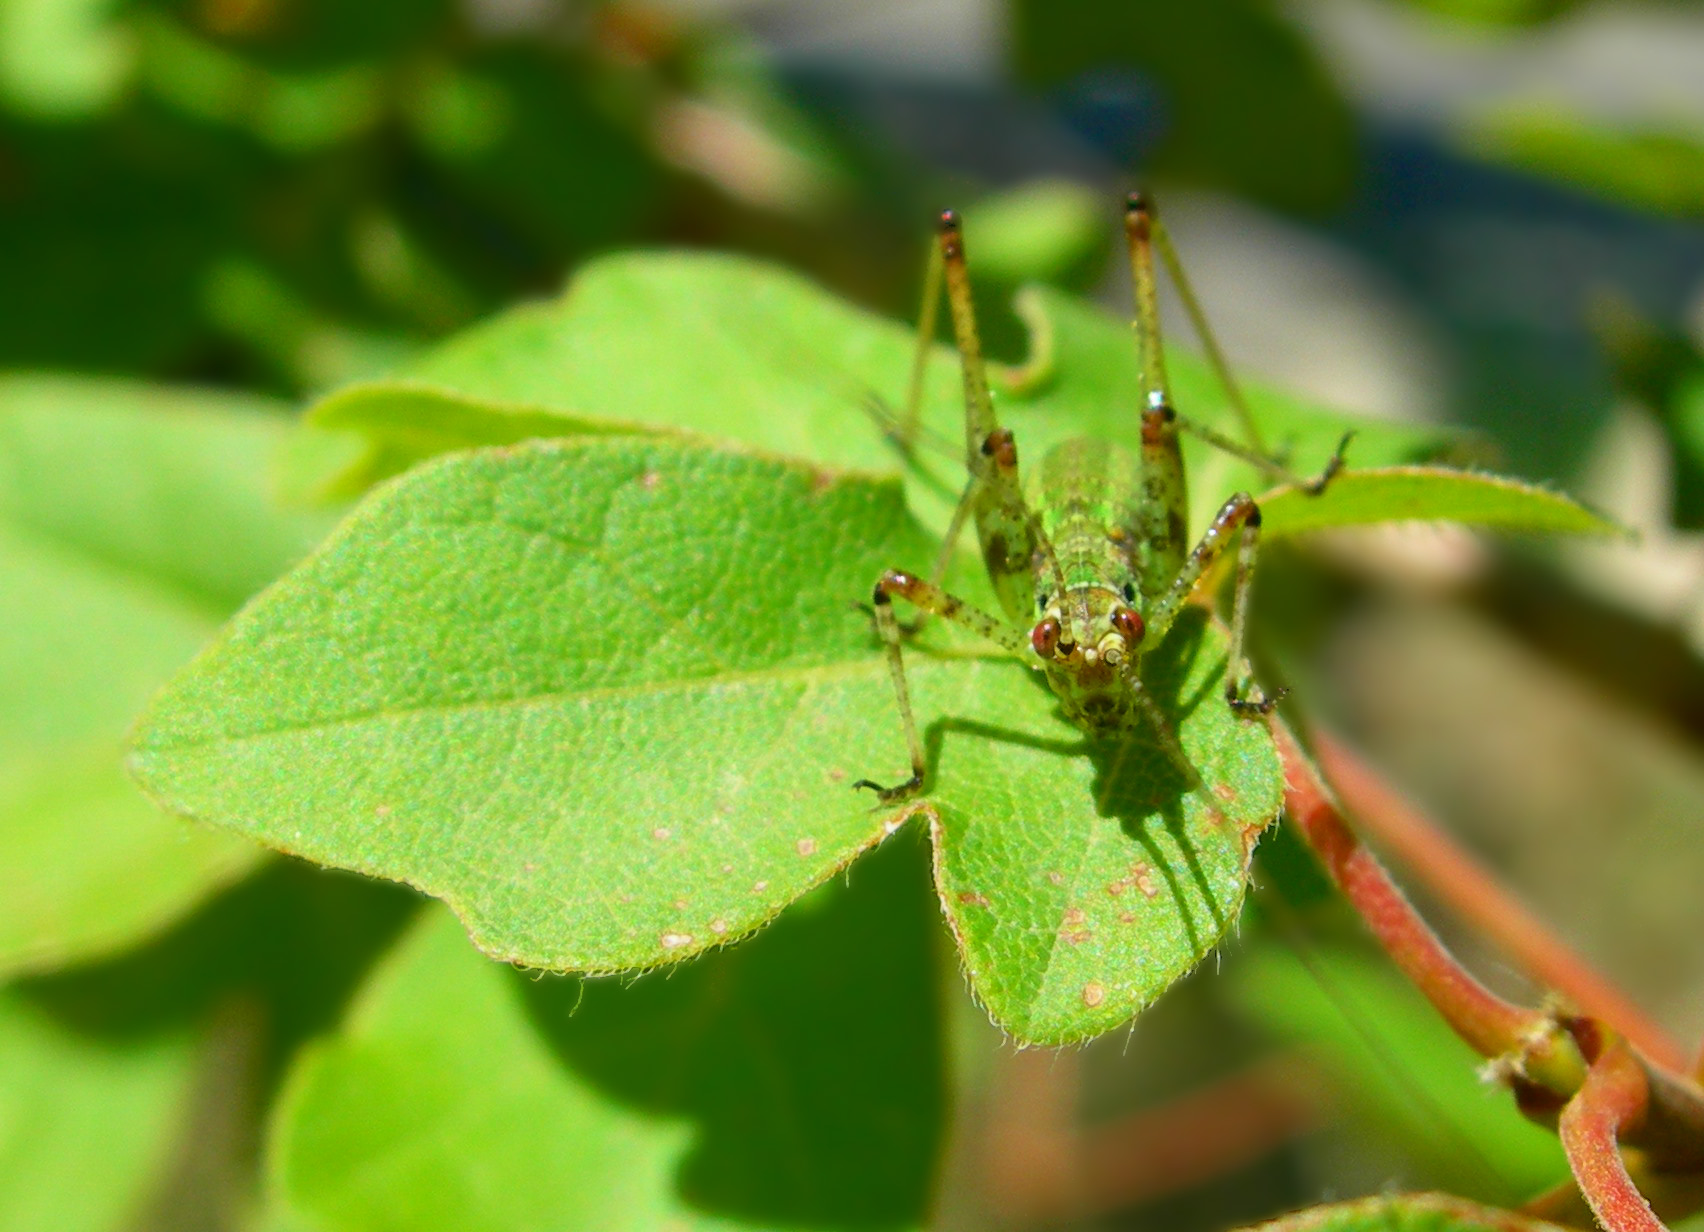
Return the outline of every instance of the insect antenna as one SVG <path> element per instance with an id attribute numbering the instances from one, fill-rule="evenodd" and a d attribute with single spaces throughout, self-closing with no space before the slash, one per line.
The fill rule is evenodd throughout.
<path id="1" fill-rule="evenodd" d="M 1258 454 L 1266 454 L 1266 449 L 1242 391 L 1208 322 L 1203 309 L 1186 275 L 1168 231 L 1150 206 L 1149 213 L 1152 237 L 1198 337 L 1240 423 L 1247 446 Z"/>
<path id="2" fill-rule="evenodd" d="M 925 375 L 937 331 L 938 310 L 944 276 L 944 260 L 939 244 L 929 244 L 917 329 L 918 336 L 911 369 L 903 418 L 899 421 L 899 431 L 906 442 L 914 441 L 920 427 Z"/>
<path id="3" fill-rule="evenodd" d="M 1424 1122 L 1440 1144 L 1448 1143 L 1447 1150 L 1463 1169 L 1475 1171 L 1487 1186 L 1514 1191 L 1518 1181 L 1478 1145 L 1441 1100 L 1373 1023 L 1377 1021 L 1336 975 L 1329 958 L 1328 949 L 1302 912 L 1289 902 L 1277 885 L 1258 879 L 1250 885 L 1275 932 L 1293 954 L 1326 1003 L 1330 1005 L 1363 1049 L 1414 1113 L 1418 1122 Z"/>

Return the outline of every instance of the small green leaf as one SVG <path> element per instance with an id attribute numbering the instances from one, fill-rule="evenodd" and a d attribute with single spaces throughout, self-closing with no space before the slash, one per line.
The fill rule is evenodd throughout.
<path id="1" fill-rule="evenodd" d="M 745 934 L 899 826 L 906 811 L 874 811 L 853 780 L 902 778 L 905 755 L 887 669 L 867 617 L 852 606 L 884 567 L 932 559 L 935 545 L 904 512 L 898 487 L 670 439 L 536 443 L 444 459 L 375 494 L 325 546 L 245 613 L 156 702 L 138 731 L 133 768 L 164 805 L 322 862 L 407 881 L 450 902 L 488 953 L 540 967 L 604 972 L 670 962 Z M 1265 729 L 1233 719 L 1216 694 L 1225 655 L 1223 635 L 1192 617 L 1155 658 L 1155 693 L 1181 717 L 1181 738 L 1209 786 L 1187 794 L 1144 732 L 1121 751 L 1095 754 L 1021 665 L 948 649 L 908 656 L 920 721 L 940 751 L 925 808 L 936 811 L 941 883 L 977 991 L 997 1020 L 1025 1041 L 1079 1039 L 1122 1022 L 1202 957 L 1236 916 L 1252 836 L 1277 813 L 1280 781 Z"/>
<path id="2" fill-rule="evenodd" d="M 480 958 L 446 914 L 431 912 L 380 969 L 344 1030 L 304 1056 L 290 1076 L 272 1128 L 269 1187 L 274 1227 L 310 1226 L 323 1232 L 494 1232 L 523 1227 L 620 1229 L 921 1228 L 938 1157 L 944 1100 L 930 903 L 915 843 L 897 842 L 858 867 L 848 886 L 827 887 L 749 944 L 701 958 L 669 976 L 630 983 L 547 978 L 510 971 Z"/>
<path id="3" fill-rule="evenodd" d="M 1388 1194 L 1312 1208 L 1249 1228 L 1245 1232 L 1565 1232 L 1559 1226 L 1511 1211 L 1481 1205 L 1444 1193 Z"/>
<path id="4" fill-rule="evenodd" d="M 1458 125 L 1461 144 L 1480 160 L 1514 167 L 1531 176 L 1559 182 L 1609 200 L 1662 215 L 1693 220 L 1704 214 L 1704 146 L 1693 123 L 1656 121 L 1606 122 L 1562 105 L 1505 105 L 1470 116 Z"/>
<path id="5" fill-rule="evenodd" d="M 8 892 L 0 897 L 0 971 L 45 967 L 111 950 L 156 929 L 253 863 L 258 849 L 166 819 L 125 781 L 121 739 L 138 706 L 205 641 L 221 618 L 306 548 L 319 523 L 281 517 L 270 509 L 264 495 L 266 461 L 283 434 L 275 404 L 239 397 L 142 389 L 126 383 L 14 377 L 0 381 L 0 591 L 13 598 L 0 629 L 0 867 L 8 871 Z"/>
<path id="6" fill-rule="evenodd" d="M 1262 499 L 1263 530 L 1276 537 L 1301 534 L 1335 527 L 1412 520 L 1450 521 L 1510 532 L 1626 536 L 1626 529 L 1560 493 L 1507 477 L 1440 468 L 1395 467 L 1382 469 L 1348 471 L 1335 478 L 1327 490 L 1316 497 L 1287 486 Z"/>
<path id="7" fill-rule="evenodd" d="M 1567 1176 L 1567 1167 L 1556 1137 L 1521 1117 L 1507 1093 L 1487 1085 L 1479 1078 L 1479 1058 L 1450 1031 L 1423 997 L 1386 964 L 1342 950 L 1315 949 L 1303 965 L 1287 944 L 1272 944 L 1242 954 L 1228 969 L 1228 989 L 1246 1017 L 1285 1039 L 1304 1045 L 1357 1115 L 1357 1123 L 1389 1134 L 1389 1158 L 1402 1160 L 1411 1177 L 1494 1201 L 1519 1201 Z"/>
<path id="8" fill-rule="evenodd" d="M 112 0 L 8 0 L 0 17 L 0 106 L 33 119 L 59 122 L 85 120 L 109 108 L 122 95 L 133 64 L 134 50 L 126 32 L 115 19 L 117 6 Z"/>
<path id="9" fill-rule="evenodd" d="M 114 1232 L 132 1225 L 181 1129 L 196 1057 L 190 1037 L 180 1033 L 116 1042 L 94 1038 L 57 1020 L 54 1015 L 14 990 L 0 994 L 0 1158 L 0 1224 L 10 1232 Z"/>

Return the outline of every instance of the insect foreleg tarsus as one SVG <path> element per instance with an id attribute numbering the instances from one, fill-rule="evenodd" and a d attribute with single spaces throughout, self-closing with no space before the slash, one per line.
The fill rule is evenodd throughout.
<path id="1" fill-rule="evenodd" d="M 871 597 L 877 630 L 881 634 L 911 762 L 911 778 L 890 788 L 862 778 L 853 784 L 854 789 L 868 788 L 876 793 L 881 804 L 893 804 L 908 798 L 922 788 L 926 767 L 925 756 L 911 704 L 904 667 L 899 626 L 892 609 L 892 597 L 902 597 L 921 610 L 962 626 L 1020 656 L 1030 649 L 1028 642 L 994 617 L 960 599 L 935 584 L 899 570 L 887 570 L 876 583 Z"/>

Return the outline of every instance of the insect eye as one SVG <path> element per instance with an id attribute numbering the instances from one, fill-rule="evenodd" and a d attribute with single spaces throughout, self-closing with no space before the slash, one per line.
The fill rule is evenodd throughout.
<path id="1" fill-rule="evenodd" d="M 1113 627 L 1124 639 L 1127 646 L 1133 646 L 1139 643 L 1145 635 L 1145 624 L 1141 616 L 1130 608 L 1119 608 L 1112 616 Z"/>
<path id="2" fill-rule="evenodd" d="M 1038 655 L 1046 660 L 1052 658 L 1058 646 L 1061 633 L 1061 625 L 1057 618 L 1049 617 L 1037 623 L 1032 630 L 1031 635 L 1032 646 Z"/>

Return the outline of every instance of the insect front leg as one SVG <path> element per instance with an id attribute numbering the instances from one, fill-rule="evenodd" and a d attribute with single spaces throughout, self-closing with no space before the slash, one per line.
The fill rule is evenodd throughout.
<path id="1" fill-rule="evenodd" d="M 900 596 L 925 612 L 942 617 L 1004 647 L 1015 655 L 1022 656 L 1029 647 L 1025 640 L 995 618 L 935 585 L 902 571 L 888 569 L 876 583 L 872 595 L 875 622 L 883 642 L 913 771 L 909 779 L 892 787 L 883 787 L 868 778 L 853 783 L 854 789 L 867 788 L 874 791 L 882 805 L 903 801 L 921 790 L 926 770 L 925 757 L 910 699 L 904 667 L 899 626 L 892 609 L 892 597 Z"/>
<path id="2" fill-rule="evenodd" d="M 1237 569 L 1233 599 L 1230 659 L 1227 668 L 1225 697 L 1232 710 L 1245 718 L 1269 713 L 1284 695 L 1283 689 L 1268 697 L 1253 680 L 1245 649 L 1248 603 L 1258 548 L 1261 517 L 1258 505 L 1247 493 L 1236 493 L 1225 503 L 1188 557 L 1171 586 L 1147 619 L 1147 638 L 1156 645 L 1169 630 L 1195 586 L 1227 550 L 1232 534 L 1240 532 Z"/>

